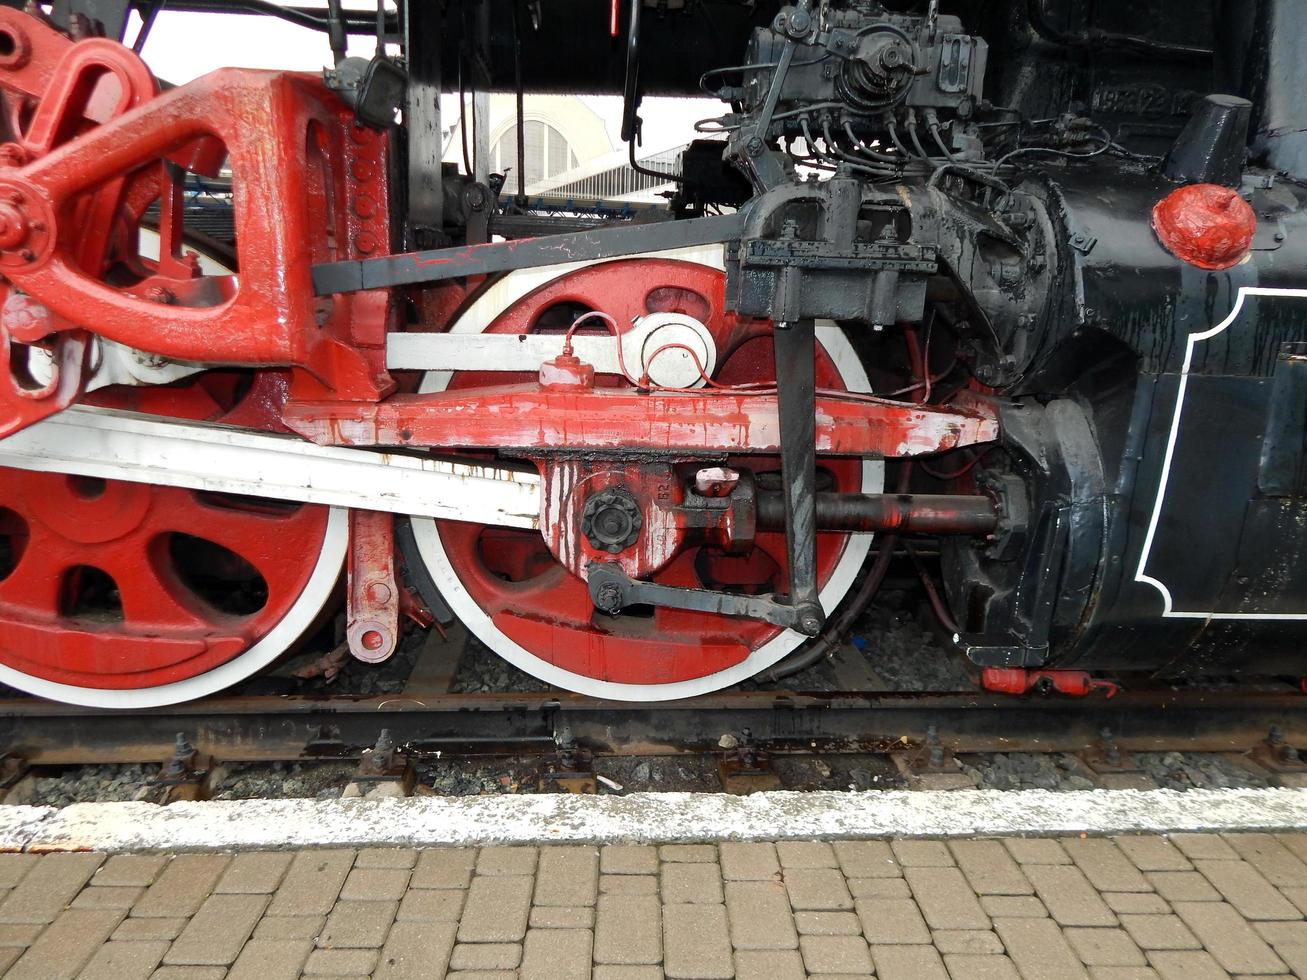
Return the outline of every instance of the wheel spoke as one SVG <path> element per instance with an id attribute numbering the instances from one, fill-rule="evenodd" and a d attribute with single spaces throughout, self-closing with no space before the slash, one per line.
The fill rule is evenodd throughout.
<path id="1" fill-rule="evenodd" d="M 63 575 L 68 565 L 59 553 L 56 542 L 37 525 L 29 524 L 27 541 L 21 557 L 11 573 L 0 582 L 0 604 L 22 609 L 37 616 L 58 616 L 59 598 Z"/>
<path id="2" fill-rule="evenodd" d="M 286 510 L 262 509 L 237 502 L 232 505 L 208 500 L 188 491 L 168 493 L 166 504 L 154 507 L 148 522 L 150 535 L 183 534 L 219 545 L 250 564 L 265 580 L 270 594 L 297 585 L 302 578 L 305 556 L 314 553 L 321 541 L 323 518 L 321 509 L 309 506 Z"/>
<path id="3" fill-rule="evenodd" d="M 181 629 L 204 631 L 211 625 L 197 608 L 182 600 L 187 591 L 181 583 L 159 568 L 159 548 L 153 555 L 143 552 L 135 556 L 121 549 L 116 555 L 103 557 L 99 564 L 113 579 L 117 586 L 125 627 L 134 630 L 157 628 L 170 630 Z"/>

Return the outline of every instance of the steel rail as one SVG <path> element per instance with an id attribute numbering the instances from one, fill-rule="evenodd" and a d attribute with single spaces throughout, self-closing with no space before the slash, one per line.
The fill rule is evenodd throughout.
<path id="1" fill-rule="evenodd" d="M 1126 751 L 1248 751 L 1264 741 L 1273 724 L 1290 744 L 1307 744 L 1307 698 L 1300 693 L 1217 691 L 1125 691 L 1112 698 L 1015 697 L 980 693 L 826 693 L 775 691 L 738 691 L 655 705 L 603 701 L 565 693 L 424 694 L 409 692 L 381 697 L 222 696 L 135 714 L 74 707 L 35 699 L 0 700 L 0 746 L 33 764 L 60 765 L 158 761 L 170 755 L 176 733 L 182 732 L 197 749 L 224 761 L 354 760 L 385 730 L 412 756 L 551 755 L 556 735 L 566 727 L 579 745 L 599 754 L 648 755 L 717 751 L 721 735 L 749 730 L 758 746 L 774 753 L 881 753 L 922 745 L 933 727 L 942 745 L 956 752 L 1072 752 L 1094 747 L 1108 728 L 1117 746 Z"/>

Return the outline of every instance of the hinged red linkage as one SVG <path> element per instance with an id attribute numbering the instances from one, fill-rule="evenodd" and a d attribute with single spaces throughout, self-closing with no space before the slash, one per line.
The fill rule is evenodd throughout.
<path id="1" fill-rule="evenodd" d="M 0 436 L 69 405 L 79 393 L 87 331 L 164 357 L 207 363 L 304 368 L 295 389 L 306 396 L 375 400 L 394 388 L 384 368 L 384 335 L 391 309 L 386 293 L 315 299 L 308 273 L 312 263 L 387 252 L 390 245 L 384 134 L 356 126 L 350 109 L 311 75 L 225 69 L 161 94 L 149 70 L 132 51 L 102 38 L 72 42 L 35 18 L 0 7 L 0 49 L 0 84 L 15 140 L 0 148 L 0 270 L 12 286 L 1 317 Z M 182 239 L 182 213 L 174 166 L 212 175 L 225 157 L 232 174 L 238 275 L 204 278 L 176 252 Z M 141 215 L 155 199 L 161 201 L 162 260 L 156 263 L 133 254 Z M 55 353 L 53 378 L 38 384 L 25 372 L 19 346 L 35 343 Z M 107 274 L 114 265 L 139 268 L 141 276 L 126 286 L 109 284 Z"/>

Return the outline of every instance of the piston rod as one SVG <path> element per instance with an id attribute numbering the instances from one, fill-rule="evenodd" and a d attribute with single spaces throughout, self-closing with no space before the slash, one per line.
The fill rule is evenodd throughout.
<path id="1" fill-rule="evenodd" d="M 989 497 L 977 495 L 852 494 L 821 492 L 815 495 L 817 527 L 821 530 L 850 532 L 895 531 L 900 533 L 986 535 L 995 532 L 999 517 L 996 505 Z M 759 528 L 776 529 L 785 527 L 785 507 L 783 494 L 773 491 L 762 491 L 757 494 L 757 520 Z"/>

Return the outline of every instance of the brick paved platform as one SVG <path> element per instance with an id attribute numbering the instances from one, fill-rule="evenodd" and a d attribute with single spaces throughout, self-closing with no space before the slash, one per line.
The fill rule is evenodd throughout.
<path id="1" fill-rule="evenodd" d="M 1059 978 L 1203 980 L 1216 976 L 1307 976 L 1307 834 L 1250 833 L 1045 839 L 975 839 L 585 846 L 267 851 L 171 854 L 0 854 L 0 970 L 13 980 L 69 978 L 200 980 L 223 977 L 271 980 L 304 976 L 403 978 L 718 978 L 880 977 L 884 980 L 1055 980 Z"/>

